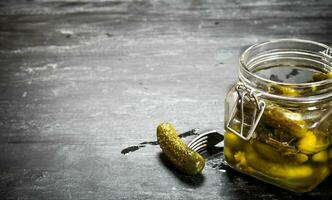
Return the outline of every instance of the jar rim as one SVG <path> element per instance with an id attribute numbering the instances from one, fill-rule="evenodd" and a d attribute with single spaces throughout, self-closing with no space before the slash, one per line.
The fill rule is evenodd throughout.
<path id="1" fill-rule="evenodd" d="M 271 84 L 283 86 L 289 86 L 301 88 L 311 87 L 315 87 L 330 84 L 332 84 L 332 79 L 328 79 L 317 81 L 301 83 L 280 82 L 269 79 L 263 77 L 258 75 L 248 68 L 246 57 L 251 52 L 256 48 L 275 43 L 289 42 L 298 43 L 305 43 L 319 47 L 326 51 L 330 54 L 324 53 L 324 51 L 318 51 L 317 54 L 328 61 L 329 65 L 328 66 L 332 68 L 332 55 L 330 55 L 332 53 L 332 48 L 325 44 L 309 40 L 300 39 L 292 38 L 288 38 L 286 39 L 276 39 L 254 44 L 247 48 L 241 55 L 239 60 L 240 64 L 240 69 L 239 76 L 240 80 L 244 82 L 244 83 L 249 81 L 243 80 L 247 78 L 242 74 L 242 70 L 251 77 L 259 81 Z M 300 97 L 293 97 L 285 96 L 281 95 L 271 94 L 265 91 L 259 91 L 264 93 L 264 95 L 285 100 L 301 101 L 305 101 L 311 99 L 312 102 L 312 96 Z M 318 95 L 313 99 L 319 100 L 327 98 L 332 96 L 331 91 L 330 94 Z"/>

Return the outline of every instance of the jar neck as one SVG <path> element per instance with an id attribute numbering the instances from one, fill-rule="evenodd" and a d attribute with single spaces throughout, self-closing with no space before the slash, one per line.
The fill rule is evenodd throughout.
<path id="1" fill-rule="evenodd" d="M 248 87 L 255 91 L 260 95 L 266 98 L 295 102 L 312 103 L 319 102 L 327 100 L 331 100 L 332 94 L 332 77 L 323 77 L 332 71 L 332 63 L 331 48 L 323 44 L 305 40 L 291 39 L 282 39 L 267 42 L 251 46 L 241 55 L 240 64 L 239 79 Z M 259 72 L 263 71 L 267 71 L 273 68 L 272 72 L 277 72 L 288 67 L 292 68 L 295 75 L 299 71 L 303 71 L 303 73 L 310 76 L 313 80 L 289 82 L 288 78 L 292 73 L 288 74 L 286 80 L 280 80 L 277 76 L 272 73 L 268 74 L 270 77 L 264 76 Z M 303 78 L 299 73 L 298 78 Z M 318 79 L 320 74 L 322 78 Z M 318 78 L 314 79 L 316 75 Z"/>

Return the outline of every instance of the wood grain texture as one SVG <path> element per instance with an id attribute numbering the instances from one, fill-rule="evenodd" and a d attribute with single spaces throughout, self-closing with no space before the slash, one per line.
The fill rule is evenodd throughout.
<path id="1" fill-rule="evenodd" d="M 245 1 L 233 0 L 185 1 L 181 0 L 113 1 L 46 0 L 12 1 L 0 1 L 0 153 L 0 199 L 286 199 L 332 199 L 331 177 L 309 194 L 296 194 L 271 186 L 228 169 L 224 172 L 208 165 L 199 180 L 183 177 L 164 163 L 158 146 L 150 146 L 125 156 L 119 152 L 126 147 L 145 141 L 155 141 L 155 127 L 161 122 L 167 120 L 174 124 L 180 133 L 194 128 L 223 130 L 224 99 L 227 89 L 237 80 L 238 58 L 243 49 L 254 43 L 277 38 L 302 38 L 332 44 L 332 1 L 249 0 Z"/>

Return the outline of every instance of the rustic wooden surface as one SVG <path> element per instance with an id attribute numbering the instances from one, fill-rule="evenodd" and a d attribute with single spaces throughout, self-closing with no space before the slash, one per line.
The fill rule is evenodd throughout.
<path id="1" fill-rule="evenodd" d="M 174 171 L 162 158 L 159 147 L 151 145 L 126 155 L 120 153 L 123 148 L 143 142 L 155 140 L 155 128 L 158 123 L 167 120 L 174 124 L 180 133 L 194 128 L 223 130 L 223 103 L 226 90 L 237 80 L 238 55 L 245 48 L 254 43 L 275 38 L 292 37 L 315 40 L 332 45 L 332 1 L 251 0 L 247 1 L 232 0 L 210 1 L 197 0 L 97 1 L 52 0 L 0 1 L 0 181 L 0 199 L 292 199 L 332 199 L 332 177 L 328 179 L 312 192 L 307 194 L 296 194 L 271 186 L 228 169 L 217 168 L 218 161 L 209 161 L 202 176 L 190 179 Z M 187 141 L 193 137 L 185 137 Z"/>

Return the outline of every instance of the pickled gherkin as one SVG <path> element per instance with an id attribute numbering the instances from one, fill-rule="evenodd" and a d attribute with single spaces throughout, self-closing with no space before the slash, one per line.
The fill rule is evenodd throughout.
<path id="1" fill-rule="evenodd" d="M 300 139 L 299 140 L 297 146 L 299 150 L 300 151 L 307 154 L 313 154 L 324 150 L 328 148 L 332 141 L 330 135 L 326 135 L 319 132 L 313 133 L 315 132 L 309 131 L 308 131 L 306 135 Z"/>
<path id="2" fill-rule="evenodd" d="M 269 180 L 279 186 L 296 191 L 308 191 L 320 183 L 325 177 L 329 175 L 332 168 L 332 147 L 330 147 L 332 142 L 332 136 L 326 131 L 326 124 L 322 125 L 322 130 L 315 126 L 312 126 L 312 122 L 308 120 L 307 111 L 292 109 L 286 107 L 281 104 L 277 104 L 269 100 L 265 100 L 265 109 L 259 123 L 257 125 L 253 137 L 246 141 L 226 128 L 224 154 L 227 161 L 231 166 L 240 171 L 263 179 Z M 244 126 L 244 130 L 248 131 L 254 118 L 253 114 L 256 107 L 252 102 L 247 99 L 244 103 L 244 110 L 241 114 L 241 105 L 237 103 L 237 110 L 231 128 L 239 133 L 243 118 Z M 279 86 L 278 91 L 284 95 L 297 96 L 297 91 L 285 87 L 281 88 Z"/>
<path id="3" fill-rule="evenodd" d="M 327 162 L 328 160 L 328 152 L 326 151 L 321 151 L 317 153 L 312 156 L 312 160 L 316 162 Z"/>
<path id="4" fill-rule="evenodd" d="M 205 159 L 198 153 L 187 146 L 178 136 L 174 128 L 170 123 L 164 122 L 157 127 L 157 140 L 162 150 L 175 167 L 184 173 L 191 175 L 195 175 L 201 173 L 205 165 Z"/>
<path id="5" fill-rule="evenodd" d="M 313 76 L 313 80 L 316 81 L 321 81 L 323 80 L 332 78 L 332 71 L 327 73 L 322 73 L 318 72 L 320 73 L 315 73 Z"/>
<path id="6" fill-rule="evenodd" d="M 274 104 L 269 101 L 265 101 L 266 106 L 261 119 L 261 121 L 271 127 L 279 129 L 284 130 L 297 137 L 303 137 L 307 134 L 308 130 L 308 126 L 304 119 L 303 118 L 302 114 L 295 112 L 289 110 L 278 105 Z M 253 104 L 248 103 L 244 105 L 245 107 L 245 111 L 247 111 L 247 113 L 243 113 L 245 116 L 245 121 L 251 121 L 253 117 L 252 115 L 253 111 L 255 108 Z"/>
<path id="7" fill-rule="evenodd" d="M 271 86 L 270 89 L 274 94 L 286 96 L 291 97 L 295 97 L 300 96 L 302 95 L 307 96 L 311 94 L 312 94 L 317 91 L 317 86 L 314 85 L 308 88 L 304 89 L 297 88 L 297 89 L 284 86 Z M 328 78 L 324 73 L 323 77 L 326 77 L 321 80 L 324 80 Z M 330 77 L 331 79 L 332 77 L 332 73 L 331 73 Z"/>
<path id="8" fill-rule="evenodd" d="M 234 157 L 235 152 L 239 150 L 243 150 L 243 149 L 245 146 L 245 141 L 240 138 L 232 132 L 227 130 L 224 136 L 224 155 L 228 161 L 230 163 L 235 164 L 236 162 L 235 158 Z M 233 126 L 232 124 L 232 129 L 239 131 L 240 127 L 239 124 L 234 124 Z"/>
<path id="9" fill-rule="evenodd" d="M 305 137 L 308 131 L 308 126 L 304 120 L 303 119 L 301 114 L 299 113 L 293 112 L 280 106 L 271 103 L 267 103 L 264 113 L 263 112 L 264 118 L 264 122 L 271 126 L 275 128 L 282 129 L 288 132 L 288 133 L 297 137 Z"/>
<path id="10" fill-rule="evenodd" d="M 273 91 L 271 92 L 278 94 L 287 95 L 285 96 L 295 97 L 300 95 L 301 91 L 288 87 L 284 86 L 277 85 L 273 85 L 270 87 Z"/>
<path id="11" fill-rule="evenodd" d="M 290 154 L 286 154 L 283 152 L 281 152 L 277 149 L 267 144 L 265 144 L 259 141 L 255 141 L 252 143 L 253 149 L 259 156 L 268 161 L 280 163 L 295 163 L 295 164 L 299 163 L 303 163 L 307 161 L 308 161 L 308 157 L 306 154 L 300 153 L 299 152 Z"/>
<path id="12" fill-rule="evenodd" d="M 225 134 L 224 153 L 227 163 L 234 169 L 274 185 L 296 192 L 307 192 L 312 190 L 324 180 L 332 171 L 332 97 L 331 92 L 332 80 L 332 49 L 326 45 L 315 42 L 295 39 L 281 39 L 279 40 L 269 41 L 251 46 L 241 56 L 240 60 L 239 81 L 229 90 L 225 102 Z"/>
<path id="13" fill-rule="evenodd" d="M 281 178 L 288 180 L 293 179 L 299 179 L 306 178 L 312 175 L 313 173 L 313 169 L 308 165 L 307 164 L 295 165 L 285 162 L 273 162 L 266 160 L 262 159 L 251 147 L 252 146 L 248 145 L 247 146 L 246 152 L 242 155 L 244 156 L 248 166 L 252 168 L 262 172 L 272 177 Z"/>
<path id="14" fill-rule="evenodd" d="M 325 149 L 332 143 L 332 136 L 321 131 L 310 131 L 307 122 L 303 118 L 303 114 L 295 112 L 272 103 L 266 100 L 266 106 L 261 121 L 267 126 L 258 125 L 256 133 L 262 132 L 260 134 L 256 134 L 262 137 L 266 137 L 265 142 L 271 145 L 277 145 L 284 150 L 286 150 L 286 143 L 292 140 L 294 141 L 298 141 L 296 145 L 297 149 L 303 153 L 312 154 L 316 153 Z M 249 108 L 249 113 L 244 113 L 246 121 L 252 120 L 252 116 L 248 114 L 253 112 L 253 105 L 248 105 L 245 107 Z M 281 140 L 281 142 L 277 142 Z"/>

